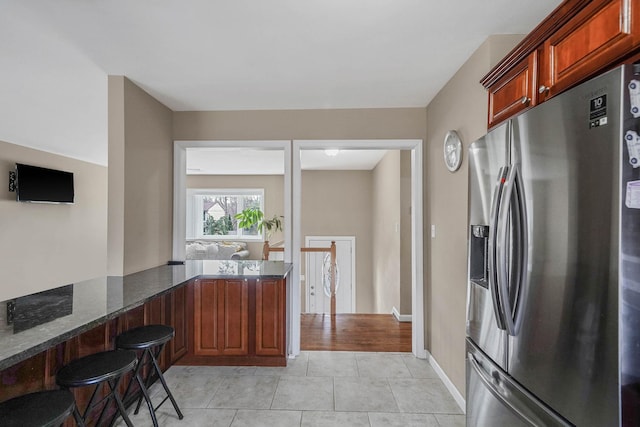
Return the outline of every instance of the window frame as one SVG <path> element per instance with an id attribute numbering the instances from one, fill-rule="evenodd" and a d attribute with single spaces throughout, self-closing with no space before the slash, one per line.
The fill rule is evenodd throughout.
<path id="1" fill-rule="evenodd" d="M 202 208 L 201 204 L 198 202 L 199 196 L 239 196 L 256 195 L 260 197 L 260 208 L 264 213 L 264 188 L 187 188 L 186 213 L 186 238 L 187 240 L 234 241 L 243 241 L 264 242 L 264 231 L 256 235 L 243 235 L 244 229 L 238 228 L 238 233 L 234 235 L 205 235 L 202 233 L 203 227 L 203 221 L 198 213 Z M 244 208 L 239 206 L 238 213 Z"/>

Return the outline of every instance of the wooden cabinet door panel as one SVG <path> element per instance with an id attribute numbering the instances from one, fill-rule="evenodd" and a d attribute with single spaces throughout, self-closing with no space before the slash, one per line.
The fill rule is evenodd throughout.
<path id="1" fill-rule="evenodd" d="M 169 343 L 169 356 L 172 364 L 186 354 L 188 350 L 188 338 L 187 315 L 187 286 L 183 286 L 170 293 L 169 299 L 170 303 L 169 317 L 169 325 L 173 327 L 175 331 L 175 336 Z"/>
<path id="2" fill-rule="evenodd" d="M 613 62 L 627 54 L 635 47 L 639 45 L 640 39 L 640 6 L 626 0 L 598 0 L 592 2 L 546 41 L 544 45 L 545 53 L 549 62 L 548 78 L 544 84 L 549 87 L 549 97 L 557 94 L 571 86 L 593 75 Z"/>
<path id="3" fill-rule="evenodd" d="M 221 353 L 220 346 L 218 339 L 218 317 L 219 296 L 218 287 L 215 280 L 197 280 L 194 285 L 194 354 L 199 355 L 217 355 Z"/>
<path id="4" fill-rule="evenodd" d="M 165 302 L 163 297 L 157 297 L 145 303 L 145 325 L 158 324 L 163 324 L 165 319 L 164 306 Z"/>
<path id="5" fill-rule="evenodd" d="M 248 337 L 249 327 L 248 323 L 249 307 L 249 285 L 247 279 L 243 280 L 219 280 L 219 298 L 218 302 L 219 312 L 218 326 L 219 334 L 219 338 L 222 342 L 222 349 L 221 354 L 228 355 L 244 355 L 248 354 Z"/>
<path id="6" fill-rule="evenodd" d="M 266 280 L 258 280 L 256 284 L 256 355 L 261 356 L 283 356 L 285 343 L 284 336 L 285 310 L 285 288 L 283 280 L 268 279 Z"/>
<path id="7" fill-rule="evenodd" d="M 536 103 L 537 99 L 536 82 L 537 52 L 534 52 L 506 75 L 489 88 L 489 119 L 488 126 L 491 127 Z"/>

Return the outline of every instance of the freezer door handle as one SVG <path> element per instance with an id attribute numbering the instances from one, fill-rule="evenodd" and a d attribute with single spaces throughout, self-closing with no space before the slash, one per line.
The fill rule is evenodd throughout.
<path id="1" fill-rule="evenodd" d="M 503 373 L 496 371 L 490 373 L 486 371 L 476 359 L 473 354 L 469 352 L 467 356 L 471 366 L 480 380 L 492 395 L 514 414 L 521 418 L 526 423 L 532 426 L 566 426 L 567 424 L 546 409 L 540 408 L 535 410 L 523 402 L 523 391 L 503 377 Z"/>
<path id="2" fill-rule="evenodd" d="M 528 236 L 525 200 L 523 192 L 523 186 L 517 165 L 513 165 L 509 168 L 500 205 L 497 232 L 497 242 L 496 257 L 497 261 L 498 293 L 503 311 L 505 328 L 510 335 L 516 336 L 519 330 L 522 318 L 520 312 L 523 305 L 522 299 L 525 294 L 524 289 L 527 281 L 528 245 Z"/>
<path id="3" fill-rule="evenodd" d="M 505 330 L 506 328 L 504 319 L 503 308 L 501 305 L 499 294 L 498 253 L 498 222 L 504 186 L 509 169 L 509 166 L 502 166 L 499 171 L 497 182 L 494 190 L 490 216 L 490 221 L 488 251 L 489 288 L 494 310 L 494 312 L 498 328 Z"/>
<path id="4" fill-rule="evenodd" d="M 471 352 L 467 354 L 471 365 L 478 376 L 490 393 L 504 405 L 524 420 L 532 425 L 541 425 L 530 418 L 521 410 L 517 407 L 516 403 L 507 387 L 509 385 L 501 380 L 499 375 L 492 376 L 481 367 Z"/>

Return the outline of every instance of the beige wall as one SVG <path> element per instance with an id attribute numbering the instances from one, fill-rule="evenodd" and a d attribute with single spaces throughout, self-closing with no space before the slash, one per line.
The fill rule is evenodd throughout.
<path id="1" fill-rule="evenodd" d="M 271 218 L 275 215 L 283 215 L 284 211 L 284 177 L 280 175 L 187 175 L 187 188 L 260 188 L 264 189 L 264 209 L 265 217 Z M 247 242 L 247 246 L 250 252 L 250 259 L 262 259 L 262 253 L 263 243 Z M 282 241 L 284 238 L 282 232 L 278 232 L 273 235 L 270 240 L 272 244 Z"/>
<path id="2" fill-rule="evenodd" d="M 400 214 L 401 210 L 400 199 L 400 150 L 391 150 L 385 155 L 372 171 L 372 228 L 371 232 L 373 243 L 371 268 L 373 269 L 373 301 L 375 313 L 391 313 L 393 307 L 400 311 Z"/>
<path id="3" fill-rule="evenodd" d="M 424 108 L 398 108 L 394 109 L 367 109 L 244 111 L 175 112 L 173 116 L 174 124 L 174 139 L 179 140 L 220 140 L 329 139 L 424 139 L 426 130 L 424 116 Z"/>
<path id="4" fill-rule="evenodd" d="M 0 175 L 5 179 L 0 191 L 0 234 L 2 242 L 0 246 L 0 301 L 88 279 L 106 275 L 107 197 L 107 167 L 97 165 L 0 141 Z M 8 172 L 15 169 L 15 162 L 74 172 L 75 203 L 71 205 L 16 203 L 16 195 L 7 190 Z"/>
<path id="5" fill-rule="evenodd" d="M 411 216 L 412 212 L 411 199 L 411 151 L 404 150 L 400 152 L 400 305 L 398 309 L 401 315 L 412 315 L 412 231 Z"/>
<path id="6" fill-rule="evenodd" d="M 356 236 L 356 311 L 360 313 L 374 313 L 371 267 L 372 253 L 371 217 L 372 195 L 371 171 L 303 171 L 302 180 L 301 245 L 304 245 L 304 236 Z"/>
<path id="7" fill-rule="evenodd" d="M 125 77 L 119 76 L 109 76 L 109 253 L 108 270 L 110 275 L 123 275 L 164 264 L 171 258 L 172 244 L 172 188 L 173 184 L 172 111 L 156 100 Z"/>
<path id="8" fill-rule="evenodd" d="M 428 200 L 428 224 L 436 225 L 436 238 L 430 239 L 430 226 L 425 227 L 427 242 L 426 261 L 430 286 L 427 293 L 426 320 L 428 349 L 463 396 L 465 394 L 465 319 L 467 261 L 467 229 L 468 167 L 466 155 L 469 144 L 486 133 L 487 107 L 487 94 L 478 82 L 490 69 L 492 65 L 503 56 L 520 40 L 522 36 L 492 36 L 475 52 L 438 94 L 427 107 L 426 189 Z M 457 130 L 464 144 L 463 164 L 456 173 L 450 173 L 444 165 L 442 150 L 445 133 L 452 129 Z"/>

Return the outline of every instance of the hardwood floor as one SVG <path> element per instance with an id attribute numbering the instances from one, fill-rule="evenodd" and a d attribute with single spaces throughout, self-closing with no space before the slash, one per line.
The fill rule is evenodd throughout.
<path id="1" fill-rule="evenodd" d="M 378 352 L 411 352 L 412 330 L 412 322 L 398 322 L 392 314 L 337 314 L 332 323 L 332 316 L 327 314 L 303 314 L 301 316 L 301 350 L 328 351 L 355 351 Z"/>

